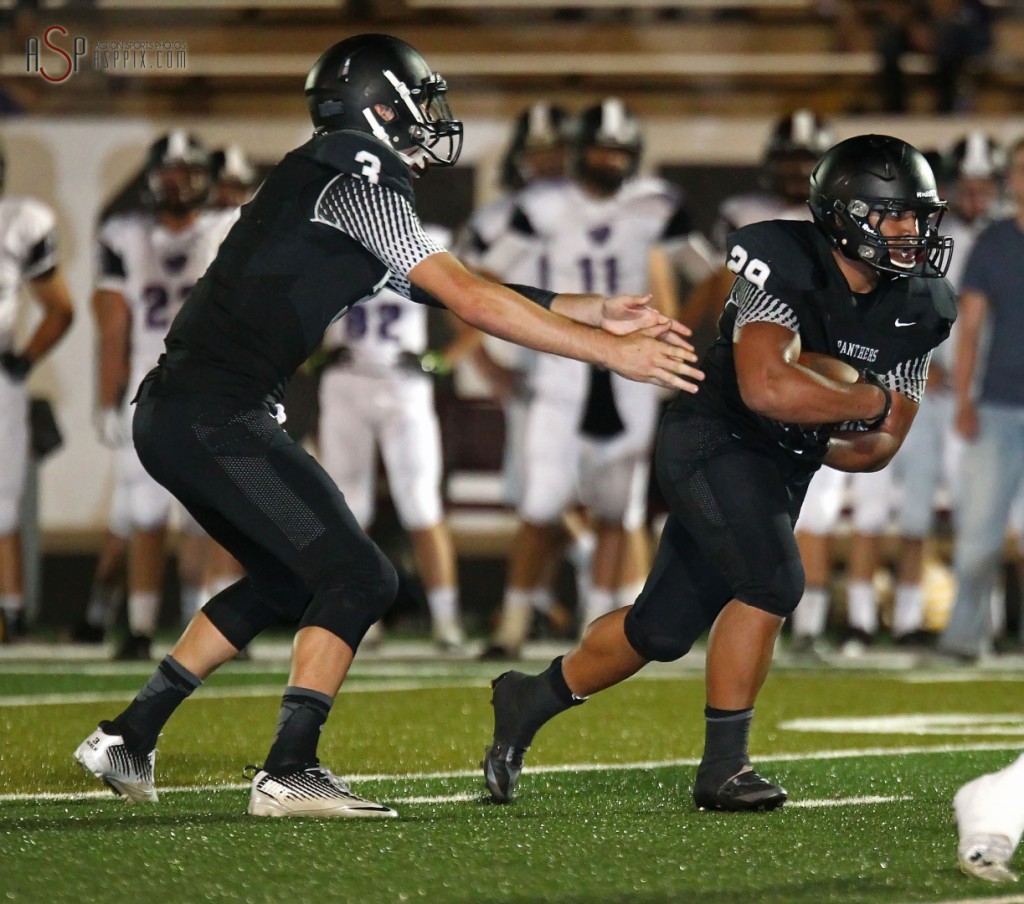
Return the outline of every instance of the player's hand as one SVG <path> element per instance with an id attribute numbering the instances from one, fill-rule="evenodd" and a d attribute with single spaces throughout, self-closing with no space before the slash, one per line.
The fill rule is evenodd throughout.
<path id="1" fill-rule="evenodd" d="M 437 351 L 429 350 L 421 354 L 406 350 L 400 352 L 396 362 L 399 369 L 412 374 L 446 376 L 451 373 L 451 367 L 442 353 Z"/>
<path id="2" fill-rule="evenodd" d="M 698 359 L 691 346 L 681 347 L 663 340 L 664 324 L 657 324 L 623 335 L 614 337 L 608 359 L 603 362 L 607 368 L 629 379 L 692 393 L 696 392 L 705 374 L 695 366 Z"/>
<path id="3" fill-rule="evenodd" d="M 119 408 L 108 407 L 97 410 L 94 415 L 94 425 L 100 443 L 108 448 L 115 449 L 129 445 L 132 441 L 130 426 L 125 415 Z"/>
<path id="4" fill-rule="evenodd" d="M 681 348 L 693 350 L 692 345 L 685 339 L 693 333 L 689 327 L 668 317 L 649 305 L 651 296 L 640 297 L 634 296 L 615 296 L 604 299 L 602 307 L 600 327 L 605 331 L 618 335 L 625 335 L 640 330 L 658 326 L 662 327 L 662 331 L 657 338 Z"/>

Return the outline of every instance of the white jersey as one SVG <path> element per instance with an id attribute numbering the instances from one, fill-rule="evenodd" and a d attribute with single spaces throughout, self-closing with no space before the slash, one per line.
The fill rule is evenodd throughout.
<path id="1" fill-rule="evenodd" d="M 97 289 L 120 293 L 130 309 L 130 389 L 134 388 L 155 365 L 164 348 L 163 341 L 172 321 L 192 288 L 213 260 L 221 242 L 238 214 L 237 210 L 224 211 L 203 211 L 189 227 L 179 232 L 169 230 L 151 213 L 139 213 L 113 217 L 104 224 L 100 232 Z"/>
<path id="2" fill-rule="evenodd" d="M 421 354 L 428 348 L 427 323 L 427 306 L 412 301 L 385 287 L 378 295 L 350 307 L 343 317 L 333 323 L 328 330 L 324 344 L 331 348 L 343 346 L 348 350 L 346 369 L 369 376 L 384 376 L 393 370 L 402 352 Z M 450 242 L 451 233 L 443 227 L 435 225 L 424 225 L 424 230 L 431 239 L 444 247 Z"/>
<path id="3" fill-rule="evenodd" d="M 670 245 L 691 232 L 678 189 L 662 179 L 638 178 L 627 181 L 613 197 L 594 198 L 573 182 L 565 180 L 534 185 L 519 195 L 512 219 L 512 234 L 506 242 L 509 246 L 520 245 L 524 255 L 533 255 L 540 278 L 535 284 L 559 293 L 644 294 L 649 286 L 649 253 L 658 245 Z M 541 353 L 532 372 L 533 395 L 558 400 L 582 412 L 588 386 L 588 365 L 582 362 Z M 615 398 L 628 430 L 631 399 L 651 398 L 649 404 L 655 405 L 657 389 L 613 376 Z"/>
<path id="4" fill-rule="evenodd" d="M 547 278 L 543 260 L 543 245 L 535 242 L 524 243 L 516 241 L 512 220 L 520 197 L 542 189 L 537 187 L 548 185 L 547 179 L 516 193 L 507 194 L 474 212 L 467 224 L 455 250 L 456 254 L 468 267 L 482 271 L 504 283 L 543 287 Z M 486 334 L 483 340 L 485 349 L 499 364 L 510 369 L 528 371 L 534 362 L 535 354 L 533 350 Z"/>
<path id="5" fill-rule="evenodd" d="M 24 197 L 0 197 L 0 352 L 11 349 L 16 321 L 19 290 L 24 283 L 45 274 L 58 264 L 55 236 L 55 218 L 51 209 L 40 201 Z"/>

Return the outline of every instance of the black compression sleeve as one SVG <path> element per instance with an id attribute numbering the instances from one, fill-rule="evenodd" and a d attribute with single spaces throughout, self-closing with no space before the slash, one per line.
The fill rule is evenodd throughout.
<path id="1" fill-rule="evenodd" d="M 553 302 L 558 293 L 530 286 L 515 284 L 502 284 L 506 287 L 543 307 L 550 310 Z"/>

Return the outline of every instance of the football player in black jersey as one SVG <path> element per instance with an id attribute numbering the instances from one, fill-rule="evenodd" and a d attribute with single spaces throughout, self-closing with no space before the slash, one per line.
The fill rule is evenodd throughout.
<path id="1" fill-rule="evenodd" d="M 411 46 L 386 35 L 360 35 L 341 42 L 322 54 L 307 77 L 306 96 L 316 134 L 275 166 L 225 239 L 216 258 L 185 303 L 166 336 L 166 352 L 138 389 L 133 434 L 141 462 L 245 568 L 247 576 L 215 596 L 194 619 L 130 707 L 89 736 L 75 752 L 80 764 L 120 794 L 140 802 L 156 800 L 153 772 L 156 737 L 173 711 L 210 673 L 272 624 L 298 621 L 291 673 L 273 746 L 254 779 L 248 812 L 263 816 L 392 816 L 392 809 L 354 796 L 317 758 L 317 738 L 363 634 L 392 604 L 398 581 L 393 567 L 360 528 L 326 471 L 281 429 L 284 383 L 319 344 L 329 323 L 386 286 L 416 300 L 437 299 L 472 325 L 506 339 L 596 363 L 635 379 L 694 391 L 701 376 L 684 328 L 633 297 L 560 296 L 527 287 L 512 289 L 479 279 L 425 234 L 414 211 L 411 172 L 455 163 L 462 144 L 462 125 L 449 111 L 446 84 Z"/>
<path id="2" fill-rule="evenodd" d="M 655 460 L 657 475 L 671 509 L 652 572 L 637 602 L 594 621 L 578 646 L 537 677 L 508 671 L 493 682 L 494 735 L 483 764 L 487 786 L 496 802 L 511 800 L 527 746 L 547 719 L 637 672 L 650 661 L 679 659 L 708 628 L 705 750 L 694 785 L 694 801 L 701 809 L 760 810 L 782 806 L 787 792 L 752 769 L 746 749 L 755 699 L 765 680 L 778 631 L 801 597 L 804 576 L 792 529 L 809 479 L 822 463 L 848 472 L 881 469 L 891 460 L 909 430 L 924 388 L 931 350 L 946 338 L 956 314 L 953 289 L 944 278 L 953 242 L 937 232 L 945 203 L 939 199 L 934 177 L 922 153 L 894 137 L 867 135 L 846 140 L 824 153 L 809 182 L 813 222 L 773 220 L 741 228 L 728 241 L 728 266 L 737 275 L 720 321 L 720 333 L 701 363 L 707 377 L 697 395 L 678 394 L 662 421 Z"/>

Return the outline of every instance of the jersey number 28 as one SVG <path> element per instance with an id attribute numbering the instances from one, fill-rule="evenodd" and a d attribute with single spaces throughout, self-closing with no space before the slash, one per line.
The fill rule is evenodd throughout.
<path id="1" fill-rule="evenodd" d="M 770 267 L 760 259 L 750 258 L 748 252 L 741 245 L 734 245 L 731 249 L 727 266 L 730 271 L 742 276 L 765 292 L 765 283 L 770 273 Z"/>

